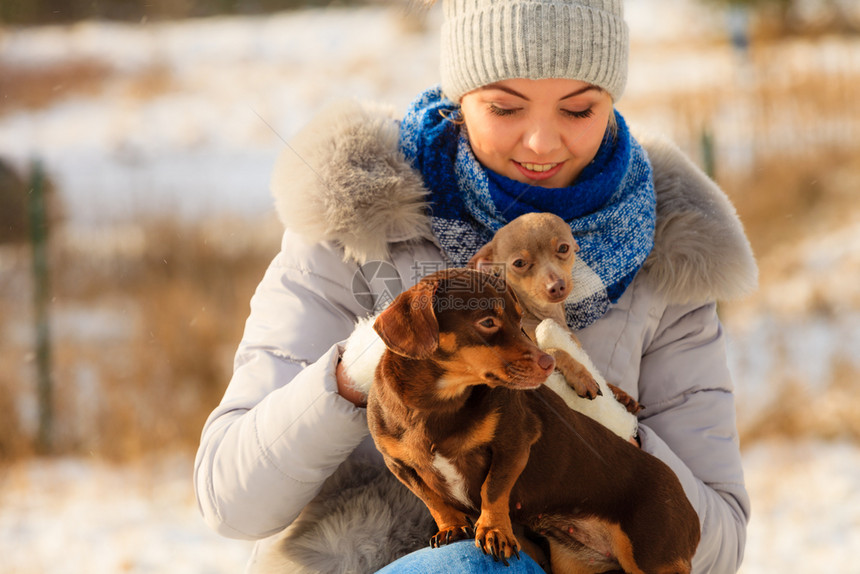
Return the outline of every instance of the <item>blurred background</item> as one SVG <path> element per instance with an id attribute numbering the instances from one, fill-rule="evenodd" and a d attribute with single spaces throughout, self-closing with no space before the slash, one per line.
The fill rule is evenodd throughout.
<path id="1" fill-rule="evenodd" d="M 219 538 L 201 523 L 191 489 L 192 460 L 204 419 L 224 394 L 254 288 L 279 247 L 280 227 L 272 210 L 267 181 L 275 158 L 287 141 L 325 104 L 346 97 L 383 101 L 402 113 L 413 96 L 438 80 L 439 7 L 418 10 L 418 2 L 261 0 L 0 0 L 0 506 L 0 571 L 8 574 L 153 572 L 222 573 L 241 571 L 251 545 Z M 743 573 L 855 571 L 860 532 L 860 100 L 860 5 L 854 0 L 626 0 L 631 44 L 629 86 L 618 107 L 636 128 L 670 136 L 727 191 L 739 211 L 761 266 L 760 290 L 746 300 L 721 305 L 737 392 L 743 456 L 754 509 Z"/>

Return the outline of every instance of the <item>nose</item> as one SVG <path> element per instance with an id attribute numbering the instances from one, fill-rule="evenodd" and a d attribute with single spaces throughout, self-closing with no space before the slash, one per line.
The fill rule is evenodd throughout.
<path id="1" fill-rule="evenodd" d="M 563 298 L 566 294 L 567 287 L 566 283 L 563 279 L 559 278 L 554 281 L 547 284 L 547 292 L 550 297 L 555 300 Z"/>
<path id="2" fill-rule="evenodd" d="M 548 374 L 554 370 L 555 366 L 555 359 L 550 355 L 546 353 L 541 352 L 538 358 L 538 366 Z"/>
<path id="3" fill-rule="evenodd" d="M 524 138 L 523 145 L 535 154 L 539 156 L 548 154 L 558 149 L 561 144 L 561 134 L 559 128 L 552 119 L 540 119 L 534 121 L 526 132 Z"/>

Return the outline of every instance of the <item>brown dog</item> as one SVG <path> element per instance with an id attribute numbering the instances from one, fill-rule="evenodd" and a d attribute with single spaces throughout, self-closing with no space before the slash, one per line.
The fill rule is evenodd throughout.
<path id="1" fill-rule="evenodd" d="M 503 560 L 518 554 L 520 544 L 512 531 L 512 521 L 547 537 L 554 574 L 607 571 L 620 568 L 629 573 L 688 573 L 699 538 L 699 521 L 676 476 L 664 463 L 621 439 L 595 421 L 568 408 L 555 393 L 541 384 L 555 367 L 553 358 L 536 347 L 521 331 L 522 308 L 500 277 L 470 269 L 455 269 L 434 273 L 400 295 L 376 320 L 374 327 L 386 346 L 368 397 L 368 421 L 372 435 L 392 472 L 428 506 L 439 528 L 430 545 L 436 546 L 474 535 L 477 546 Z M 478 516 L 473 530 L 469 517 Z"/>
<path id="2" fill-rule="evenodd" d="M 541 320 L 550 319 L 567 328 L 564 303 L 571 291 L 572 271 L 579 248 L 567 223 L 552 213 L 528 213 L 515 219 L 497 231 L 492 240 L 481 248 L 471 259 L 469 266 L 484 270 L 495 271 L 503 270 L 506 282 L 516 293 L 525 313 L 523 325 L 532 340 L 536 341 L 535 331 Z M 590 398 L 602 394 L 596 381 L 587 368 L 562 349 L 553 348 L 545 350 L 555 358 L 558 369 L 580 397 Z M 642 407 L 629 395 L 617 387 L 607 383 L 616 399 L 635 415 Z M 570 337 L 581 347 L 573 332 L 568 330 Z"/>

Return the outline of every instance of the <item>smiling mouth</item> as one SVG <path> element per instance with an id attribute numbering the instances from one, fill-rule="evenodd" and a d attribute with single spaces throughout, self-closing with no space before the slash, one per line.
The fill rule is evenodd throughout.
<path id="1" fill-rule="evenodd" d="M 535 181 L 545 180 L 551 178 L 561 170 L 565 162 L 555 163 L 541 163 L 522 162 L 512 161 L 517 169 L 528 179 Z"/>
<path id="2" fill-rule="evenodd" d="M 530 171 L 538 173 L 543 173 L 548 171 L 560 164 L 557 163 L 539 164 L 522 162 L 524 163 L 518 162 L 521 166 Z"/>

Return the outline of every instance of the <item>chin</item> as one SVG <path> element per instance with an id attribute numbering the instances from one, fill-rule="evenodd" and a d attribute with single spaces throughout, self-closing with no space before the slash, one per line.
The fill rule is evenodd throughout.
<path id="1" fill-rule="evenodd" d="M 534 186 L 549 189 L 555 189 L 567 187 L 570 185 L 568 178 L 554 178 L 546 180 L 526 180 L 521 182 Z"/>

